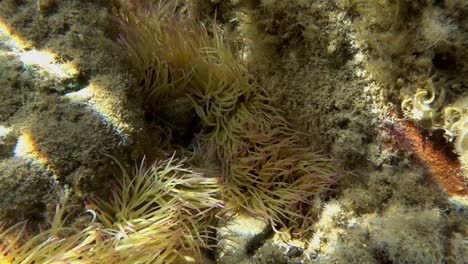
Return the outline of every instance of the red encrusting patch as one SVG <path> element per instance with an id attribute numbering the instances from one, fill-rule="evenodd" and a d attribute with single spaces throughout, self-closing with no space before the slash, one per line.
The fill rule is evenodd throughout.
<path id="1" fill-rule="evenodd" d="M 404 144 L 403 148 L 407 151 L 412 151 L 429 171 L 434 180 L 446 191 L 449 196 L 468 196 L 468 189 L 465 182 L 460 162 L 458 158 L 454 158 L 447 154 L 445 150 L 439 147 L 430 140 L 427 140 L 418 130 L 412 122 L 404 121 L 397 124 L 392 124 L 398 128 L 393 127 L 390 132 L 392 134 L 398 138 L 403 137 Z M 398 131 L 397 135 L 393 134 L 394 131 Z"/>

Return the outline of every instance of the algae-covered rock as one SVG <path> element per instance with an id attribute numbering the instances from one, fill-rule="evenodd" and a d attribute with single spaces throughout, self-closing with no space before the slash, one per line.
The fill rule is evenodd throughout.
<path id="1" fill-rule="evenodd" d="M 0 198 L 0 219 L 7 219 L 12 222 L 20 220 L 25 220 L 35 218 L 40 218 L 43 214 L 47 204 L 55 199 L 54 191 L 54 186 L 55 180 L 52 174 L 43 170 L 38 164 L 35 164 L 21 158 L 0 159 Z"/>
<path id="2" fill-rule="evenodd" d="M 270 227 L 267 223 L 245 215 L 236 215 L 223 226 L 218 232 L 218 237 L 220 249 L 217 258 L 219 263 L 233 264 L 236 263 L 249 263 L 247 262 L 243 262 L 248 256 L 253 254 L 257 248 L 261 246 L 265 239 L 269 234 Z"/>

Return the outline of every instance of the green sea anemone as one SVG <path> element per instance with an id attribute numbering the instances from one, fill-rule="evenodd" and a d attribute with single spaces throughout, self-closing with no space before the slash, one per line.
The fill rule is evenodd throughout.
<path id="1" fill-rule="evenodd" d="M 69 220 L 77 214 L 65 214 L 70 208 L 66 203 L 68 195 L 67 193 L 57 207 L 49 227 L 32 236 L 26 234 L 25 224 L 18 224 L 0 232 L 0 263 L 22 263 L 133 263 L 200 263 L 203 256 L 202 250 L 212 248 L 210 241 L 214 241 L 214 217 L 217 210 L 223 204 L 216 197 L 220 190 L 216 178 L 206 178 L 183 166 L 181 162 L 172 159 L 160 161 L 147 168 L 143 164 L 131 175 L 122 170 L 124 175 L 117 177 L 111 200 L 95 197 L 86 210 L 94 217 L 82 227 L 78 222 Z"/>
<path id="2" fill-rule="evenodd" d="M 222 206 L 222 202 L 216 197 L 220 191 L 216 178 L 207 178 L 183 166 L 181 161 L 176 161 L 172 158 L 168 160 L 156 162 L 147 169 L 143 163 L 130 176 L 122 167 L 123 175 L 117 179 L 111 200 L 96 199 L 88 206 L 91 210 L 96 211 L 97 219 L 104 225 L 104 232 L 110 235 L 113 247 L 118 253 L 119 259 L 118 263 L 182 263 L 184 259 L 191 258 L 198 260 L 202 257 L 202 249 L 210 248 L 209 240 L 213 238 L 213 222 L 216 210 Z"/>
<path id="3" fill-rule="evenodd" d="M 23 264 L 44 263 L 96 263 L 91 261 L 96 253 L 96 249 L 100 248 L 101 244 L 99 240 L 99 230 L 98 225 L 92 224 L 85 228 L 81 229 L 69 224 L 67 219 L 73 214 L 64 214 L 71 209 L 67 204 L 68 192 L 65 192 L 61 200 L 57 206 L 54 215 L 49 223 L 49 227 L 41 231 L 35 235 L 28 234 L 26 224 L 22 223 L 17 224 L 7 229 L 0 230 L 0 263 L 5 264 L 14 264 L 19 263 Z"/>
<path id="4" fill-rule="evenodd" d="M 200 142 L 213 147 L 222 165 L 223 198 L 228 204 L 227 210 L 244 211 L 268 221 L 274 229 L 281 228 L 291 228 L 300 234 L 311 220 L 305 216 L 313 196 L 318 195 L 331 188 L 338 178 L 338 165 L 331 159 L 301 146 L 298 133 L 292 130 L 276 108 L 270 105 L 271 100 L 268 94 L 248 71 L 246 64 L 224 41 L 221 29 L 215 26 L 208 28 L 191 17 L 182 6 L 170 1 L 159 1 L 157 5 L 151 5 L 144 1 L 140 1 L 131 8 L 121 8 L 117 10 L 122 30 L 122 43 L 126 48 L 142 94 L 154 110 L 159 111 L 169 105 L 173 107 L 181 97 L 189 98 L 192 103 L 193 110 L 200 120 L 199 125 L 201 129 Z"/>

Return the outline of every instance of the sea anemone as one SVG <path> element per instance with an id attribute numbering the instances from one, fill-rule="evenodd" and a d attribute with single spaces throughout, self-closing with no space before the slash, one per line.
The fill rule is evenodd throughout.
<path id="1" fill-rule="evenodd" d="M 63 196 L 47 229 L 39 231 L 35 236 L 27 235 L 25 224 L 18 224 L 0 231 L 0 263 L 123 263 L 185 263 L 194 262 L 199 263 L 202 258 L 202 250 L 212 248 L 210 241 L 214 241 L 214 218 L 217 208 L 222 207 L 222 202 L 216 198 L 219 188 L 216 178 L 206 178 L 183 166 L 181 161 L 177 161 L 172 158 L 165 161 L 160 161 L 147 168 L 142 164 L 131 176 L 123 170 L 123 176 L 117 177 L 112 197 L 109 201 L 102 197 L 93 197 L 87 211 L 93 216 L 92 220 L 85 223 L 85 227 L 80 227 L 79 221 L 70 220 L 77 213 L 64 213 L 70 211 L 70 206 L 66 205 L 68 193 Z"/>
<path id="2" fill-rule="evenodd" d="M 98 225 L 92 224 L 85 228 L 81 229 L 69 224 L 67 220 L 72 214 L 64 214 L 71 209 L 67 204 L 68 196 L 68 192 L 65 192 L 61 200 L 57 206 L 54 215 L 49 223 L 49 227 L 41 231 L 35 235 L 29 235 L 27 231 L 27 227 L 25 223 L 19 223 L 7 229 L 0 230 L 0 263 L 12 264 L 17 263 L 25 264 L 42 263 L 91 263 L 97 248 L 102 247 L 99 238 L 100 234 Z"/>
<path id="3" fill-rule="evenodd" d="M 118 253 L 119 263 L 179 263 L 188 257 L 198 260 L 202 257 L 202 249 L 210 248 L 209 240 L 213 238 L 214 229 L 212 226 L 216 210 L 222 206 L 222 202 L 215 197 L 220 191 L 216 178 L 207 178 L 183 166 L 181 161 L 177 161 L 172 158 L 164 161 L 159 161 L 146 168 L 143 162 L 130 176 L 122 167 L 123 175 L 117 178 L 112 197 L 109 202 L 101 198 L 96 198 L 88 205 L 89 209 L 96 212 L 97 218 L 104 226 L 104 232 L 109 235 L 114 249 Z"/>
<path id="4" fill-rule="evenodd" d="M 157 111 L 161 110 L 161 105 L 173 107 L 178 98 L 185 97 L 190 99 L 193 109 L 200 121 L 201 134 L 199 141 L 213 147 L 222 165 L 223 198 L 228 204 L 227 210 L 245 211 L 270 223 L 274 229 L 289 227 L 293 229 L 306 226 L 304 214 L 308 209 L 312 197 L 330 189 L 337 180 L 339 168 L 332 159 L 301 146 L 299 134 L 292 130 L 276 108 L 270 105 L 271 100 L 268 94 L 248 71 L 246 64 L 223 40 L 222 31 L 215 25 L 209 29 L 186 14 L 181 15 L 183 8 L 171 1 L 160 1 L 158 5 L 149 5 L 140 0 L 133 9 L 120 8 L 117 12 L 122 28 L 122 43 L 126 48 L 142 94 Z"/>

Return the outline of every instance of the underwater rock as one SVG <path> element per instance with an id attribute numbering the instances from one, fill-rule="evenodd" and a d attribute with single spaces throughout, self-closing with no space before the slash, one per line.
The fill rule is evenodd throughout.
<path id="1" fill-rule="evenodd" d="M 41 217 L 47 203 L 53 200 L 53 184 L 54 180 L 52 175 L 48 172 L 44 170 L 39 166 L 22 158 L 11 158 L 0 161 L 0 192 L 0 218 L 8 223 L 7 219 L 13 222 L 30 219 L 36 219 Z"/>
<path id="2" fill-rule="evenodd" d="M 256 248 L 260 247 L 269 233 L 270 229 L 267 223 L 245 215 L 236 215 L 222 227 L 218 230 L 219 250 L 217 258 L 217 262 L 228 264 L 241 263 L 249 254 L 252 255 Z"/>

